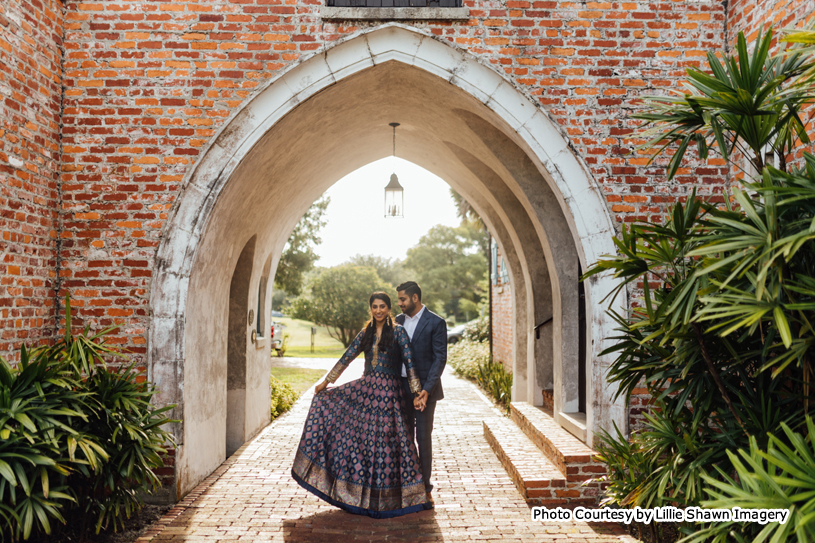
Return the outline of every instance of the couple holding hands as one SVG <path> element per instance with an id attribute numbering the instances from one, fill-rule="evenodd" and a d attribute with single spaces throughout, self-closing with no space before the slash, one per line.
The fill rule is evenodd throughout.
<path id="1" fill-rule="evenodd" d="M 384 292 L 374 292 L 369 299 L 371 318 L 322 382 L 317 385 L 292 468 L 292 476 L 302 487 L 324 500 L 349 512 L 377 518 L 389 518 L 432 508 L 432 432 L 436 402 L 444 398 L 440 378 L 447 361 L 446 322 L 422 304 L 421 288 L 413 281 L 397 286 L 398 304 L 403 313 L 391 319 L 391 298 Z M 364 372 L 362 378 L 334 387 L 328 387 L 361 352 L 365 354 Z"/>

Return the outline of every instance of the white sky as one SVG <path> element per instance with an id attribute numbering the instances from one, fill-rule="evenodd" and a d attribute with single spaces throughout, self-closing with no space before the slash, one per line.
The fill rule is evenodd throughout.
<path id="1" fill-rule="evenodd" d="M 389 157 L 364 166 L 341 179 L 324 193 L 332 198 L 326 213 L 327 224 L 321 232 L 322 243 L 315 249 L 320 258 L 315 265 L 329 267 L 341 264 L 357 254 L 405 259 L 407 249 L 417 244 L 420 238 L 433 226 L 440 224 L 457 227 L 460 222 L 456 215 L 455 203 L 449 193 L 449 185 L 430 172 L 414 164 L 398 158 Z M 404 219 L 384 219 L 384 189 L 395 170 L 400 183 L 404 189 Z"/>

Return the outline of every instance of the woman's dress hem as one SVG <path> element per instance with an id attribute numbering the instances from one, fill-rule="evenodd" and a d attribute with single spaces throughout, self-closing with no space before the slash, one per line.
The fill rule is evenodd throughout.
<path id="1" fill-rule="evenodd" d="M 394 510 L 379 511 L 362 508 L 343 503 L 329 496 L 307 483 L 292 470 L 291 474 L 295 481 L 304 489 L 327 502 L 350 513 L 360 515 L 365 515 L 377 519 L 383 519 L 392 518 L 425 510 L 432 509 L 432 504 L 428 502 Z"/>

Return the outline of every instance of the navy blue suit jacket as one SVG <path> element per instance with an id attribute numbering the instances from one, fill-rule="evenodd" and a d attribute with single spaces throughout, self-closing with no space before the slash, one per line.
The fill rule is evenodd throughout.
<path id="1" fill-rule="evenodd" d="M 417 370 L 423 389 L 428 392 L 428 400 L 437 401 L 444 398 L 441 382 L 441 376 L 445 368 L 447 357 L 447 329 L 445 320 L 425 307 L 424 312 L 421 317 L 414 332 L 411 342 Z M 400 313 L 395 319 L 400 325 L 404 325 L 405 315 Z"/>

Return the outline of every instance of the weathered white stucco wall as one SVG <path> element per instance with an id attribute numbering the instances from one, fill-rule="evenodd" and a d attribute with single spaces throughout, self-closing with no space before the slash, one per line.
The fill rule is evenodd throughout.
<path id="1" fill-rule="evenodd" d="M 485 220 L 498 241 L 510 267 L 516 319 L 515 398 L 534 402 L 536 363 L 553 365 L 556 410 L 574 410 L 577 400 L 577 260 L 586 268 L 602 254 L 613 252 L 611 220 L 599 190 L 548 117 L 500 75 L 457 49 L 399 25 L 391 25 L 354 37 L 306 60 L 263 89 L 229 121 L 190 175 L 162 238 L 152 299 L 150 373 L 163 392 L 160 401 L 179 404 L 176 415 L 185 421 L 176 429 L 181 441 L 177 455 L 177 495 L 185 494 L 225 459 L 221 442 L 226 430 L 226 329 L 230 279 L 245 241 L 257 235 L 247 307 L 256 307 L 263 266 L 271 257 L 274 266 L 293 226 L 316 198 L 341 177 L 368 163 L 391 154 L 390 122 L 401 122 L 399 155 L 437 174 L 467 198 Z M 623 406 L 613 403 L 603 373 L 608 362 L 597 356 L 610 329 L 607 316 L 596 302 L 611 286 L 606 278 L 596 277 L 588 286 L 590 330 L 587 336 L 590 380 L 588 426 L 624 425 Z M 247 369 L 246 434 L 247 438 L 268 420 L 268 350 L 247 346 Z M 535 360 L 533 325 L 554 314 L 552 349 L 548 360 Z"/>

